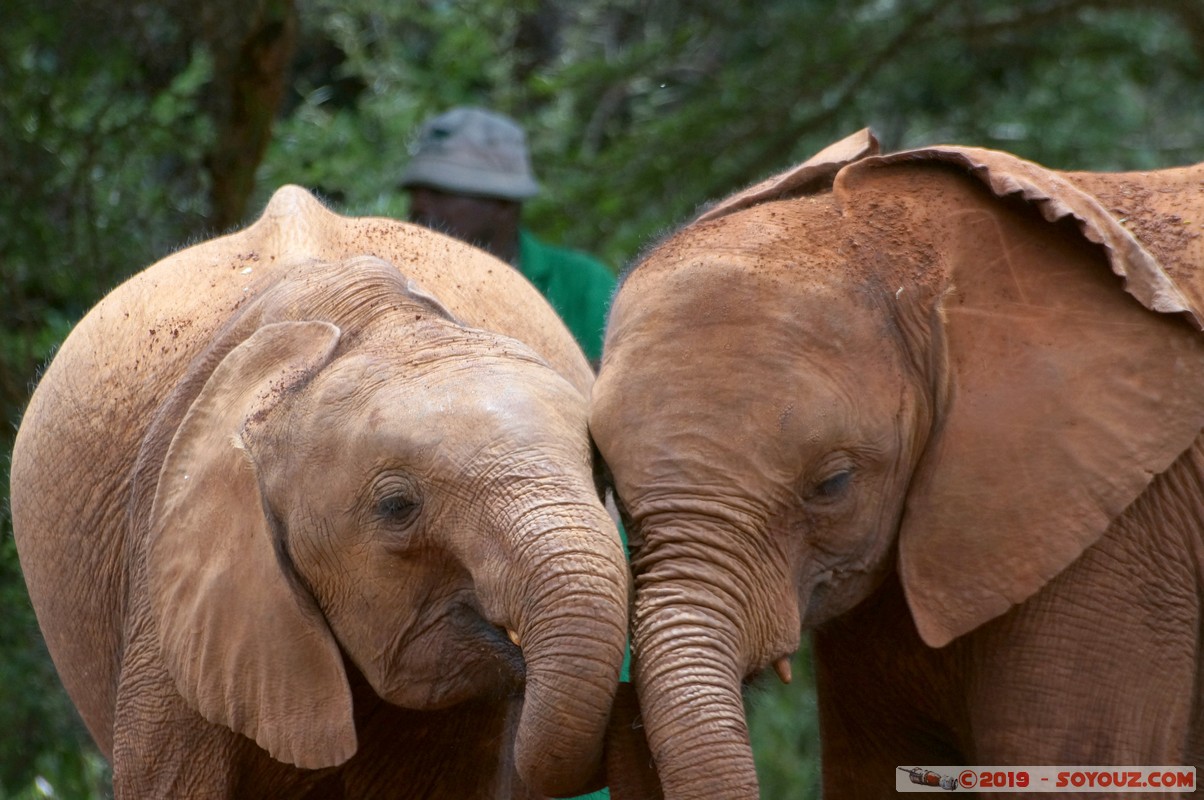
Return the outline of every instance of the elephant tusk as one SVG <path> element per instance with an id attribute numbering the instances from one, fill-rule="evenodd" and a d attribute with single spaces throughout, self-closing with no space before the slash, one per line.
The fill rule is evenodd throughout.
<path id="1" fill-rule="evenodd" d="M 506 631 L 509 638 L 512 643 L 517 647 L 521 647 L 520 638 L 516 631 L 510 628 L 507 628 Z"/>
<path id="2" fill-rule="evenodd" d="M 792 680 L 792 673 L 790 661 L 787 657 L 783 656 L 774 662 L 773 667 L 779 678 L 783 684 L 790 684 Z"/>

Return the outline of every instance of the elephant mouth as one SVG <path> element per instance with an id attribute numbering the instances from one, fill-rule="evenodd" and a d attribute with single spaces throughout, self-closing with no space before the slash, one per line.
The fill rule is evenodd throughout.
<path id="1" fill-rule="evenodd" d="M 457 610 L 458 625 L 464 634 L 464 648 L 468 657 L 495 671 L 495 682 L 500 688 L 521 692 L 526 680 L 526 666 L 521 647 L 517 644 L 518 637 L 511 628 L 491 622 L 475 607 L 464 605 Z"/>
<path id="2" fill-rule="evenodd" d="M 512 629 L 501 626 L 489 625 L 490 633 L 490 646 L 498 655 L 501 661 L 512 675 L 513 682 L 520 686 L 525 682 L 526 672 L 526 664 L 517 636 Z"/>
<path id="3" fill-rule="evenodd" d="M 491 624 L 470 606 L 456 606 L 444 617 L 441 629 L 425 642 L 414 642 L 407 654 L 400 656 L 411 666 L 392 671 L 410 676 L 406 681 L 381 687 L 378 693 L 388 701 L 403 707 L 428 710 L 446 709 L 473 700 L 501 700 L 521 696 L 526 686 L 526 666 L 521 650 L 510 641 L 504 629 Z"/>
<path id="4" fill-rule="evenodd" d="M 769 679 L 768 674 L 776 674 L 777 679 L 783 684 L 790 684 L 793 679 L 791 662 L 794 653 L 784 653 L 770 661 L 755 668 L 746 674 L 742 682 L 742 687 L 745 691 L 754 689 L 765 684 Z"/>
<path id="5" fill-rule="evenodd" d="M 388 702 L 406 708 L 426 710 L 444 709 L 475 699 L 506 699 L 523 695 L 527 680 L 527 668 L 522 651 L 510 639 L 505 629 L 490 622 L 471 603 L 456 603 L 436 618 L 427 620 L 420 633 L 406 641 L 403 646 L 389 651 L 386 662 L 373 662 L 366 671 L 377 694 Z"/>

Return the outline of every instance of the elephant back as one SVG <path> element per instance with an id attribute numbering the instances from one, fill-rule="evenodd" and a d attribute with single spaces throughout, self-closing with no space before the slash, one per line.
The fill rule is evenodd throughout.
<path id="1" fill-rule="evenodd" d="M 219 327 L 288 271 L 305 262 L 340 262 L 355 256 L 374 256 L 389 262 L 469 326 L 497 332 L 526 343 L 583 392 L 588 390 L 593 374 L 567 328 L 535 288 L 519 272 L 484 252 L 450 237 L 405 222 L 379 217 L 346 217 L 328 210 L 311 194 L 298 186 L 284 186 L 273 195 L 260 218 L 248 228 L 186 248 L 162 259 L 114 290 L 82 321 L 63 348 L 81 346 L 93 352 L 133 359 L 127 366 L 140 371 L 163 369 L 177 376 L 180 360 L 186 365 L 212 338 Z"/>

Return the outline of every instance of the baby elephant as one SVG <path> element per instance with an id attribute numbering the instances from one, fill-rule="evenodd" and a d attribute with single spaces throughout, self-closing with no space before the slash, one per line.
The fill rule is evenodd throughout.
<path id="1" fill-rule="evenodd" d="M 629 580 L 619 536 L 598 498 L 586 425 L 592 373 L 569 333 L 536 291 L 504 263 L 444 236 L 402 222 L 338 217 L 296 186 L 274 195 L 262 218 L 245 230 L 183 250 L 144 270 L 104 298 L 73 331 L 41 380 L 19 430 L 12 463 L 12 509 L 20 560 L 41 627 L 63 683 L 113 770 L 116 797 L 522 797 L 579 792 L 598 774 L 607 722 L 624 653 Z"/>
<path id="2" fill-rule="evenodd" d="M 613 305 L 590 421 L 628 517 L 636 587 L 632 638 L 643 727 L 667 798 L 756 798 L 758 791 L 741 694 L 746 679 L 774 667 L 784 680 L 804 629 L 813 631 L 826 798 L 879 798 L 892 793 L 898 765 L 1192 765 L 1204 763 L 1204 324 L 1204 165 L 1144 173 L 1058 172 L 1001 152 L 949 145 L 878 156 L 872 135 L 864 131 L 711 209 L 647 256 L 627 277 Z"/>

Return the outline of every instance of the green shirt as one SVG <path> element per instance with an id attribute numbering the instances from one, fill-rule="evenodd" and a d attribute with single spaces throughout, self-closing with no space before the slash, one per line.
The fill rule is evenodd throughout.
<path id="1" fill-rule="evenodd" d="M 603 335 L 608 308 L 616 285 L 616 277 L 605 265 L 585 253 L 545 244 L 524 229 L 519 231 L 518 269 L 546 298 L 572 333 L 592 365 L 596 366 L 601 356 Z"/>

